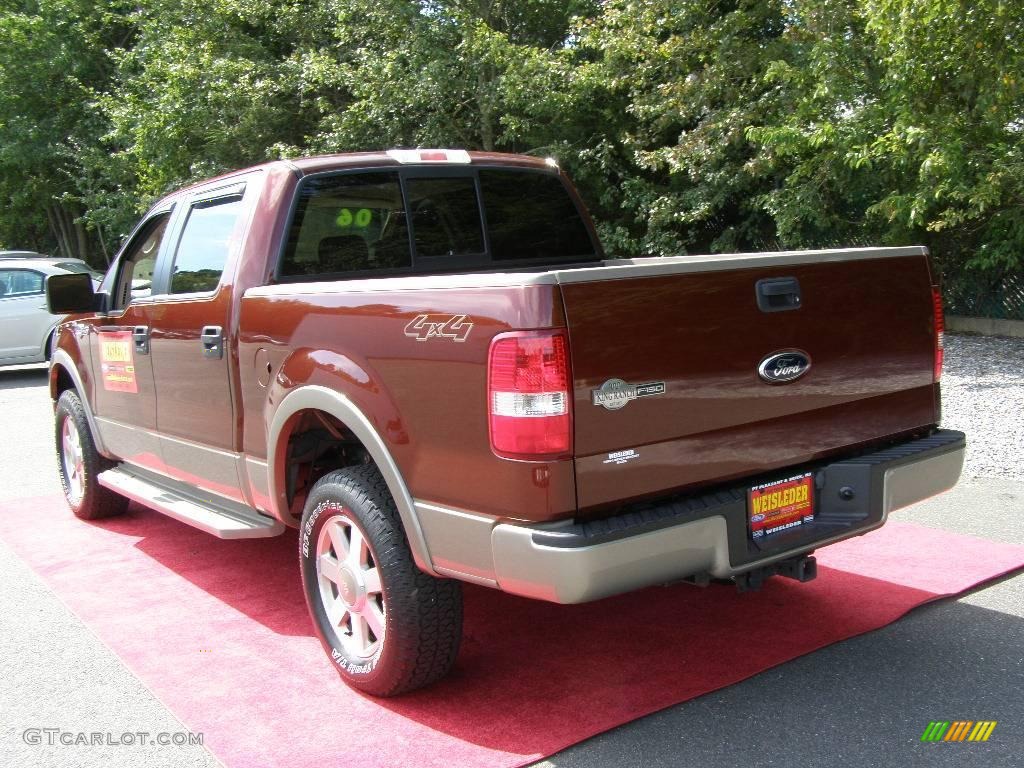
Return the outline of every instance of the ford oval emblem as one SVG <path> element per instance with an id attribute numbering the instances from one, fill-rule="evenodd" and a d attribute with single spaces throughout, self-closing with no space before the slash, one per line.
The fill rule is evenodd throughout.
<path id="1" fill-rule="evenodd" d="M 771 383 L 785 383 L 793 381 L 804 375 L 811 368 L 811 360 L 808 354 L 799 350 L 787 350 L 770 354 L 761 361 L 758 367 L 758 375 L 765 381 Z"/>

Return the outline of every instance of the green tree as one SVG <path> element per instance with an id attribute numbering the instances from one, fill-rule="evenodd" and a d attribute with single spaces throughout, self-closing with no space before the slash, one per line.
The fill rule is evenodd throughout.
<path id="1" fill-rule="evenodd" d="M 926 242 L 952 275 L 963 265 L 1000 274 L 1021 267 L 1024 249 L 1024 168 L 1020 141 L 1024 132 L 1024 93 L 1020 79 L 1024 68 L 1024 5 L 996 0 L 873 0 L 869 2 L 830 1 L 794 4 L 794 57 L 771 66 L 766 80 L 779 86 L 792 106 L 776 124 L 747 131 L 763 150 L 763 158 L 785 176 L 785 183 L 760 199 L 778 222 L 782 239 L 798 244 L 857 239 L 883 243 Z"/>
<path id="2" fill-rule="evenodd" d="M 125 5 L 121 0 L 3 0 L 0 4 L 0 201 L 0 241 L 11 247 L 56 248 L 62 255 L 102 261 L 96 252 L 103 238 L 84 220 L 85 206 L 78 181 L 81 174 L 77 153 L 84 147 L 95 146 L 105 126 L 92 105 L 92 94 L 109 86 L 114 68 L 108 51 L 125 44 L 132 30 L 125 20 Z"/>
<path id="3" fill-rule="evenodd" d="M 1024 4 L 1000 0 L 454 0 L 0 0 L 0 241 L 9 246 L 34 246 L 101 260 L 97 246 L 110 246 L 154 198 L 186 182 L 272 157 L 405 146 L 446 146 L 551 154 L 570 172 L 595 215 L 609 253 L 625 255 L 924 241 L 951 278 L 966 268 L 982 276 L 986 291 L 1020 267 L 1024 243 L 1024 95 Z"/>
<path id="4" fill-rule="evenodd" d="M 132 15 L 137 33 L 132 45 L 114 52 L 118 77 L 113 87 L 98 97 L 98 104 L 110 127 L 102 139 L 102 151 L 89 154 L 86 166 L 100 178 L 108 178 L 107 189 L 125 184 L 132 193 L 118 200 L 106 195 L 95 198 L 92 215 L 126 223 L 156 197 L 184 183 L 275 157 L 277 144 L 300 144 L 313 124 L 288 60 L 296 46 L 295 34 L 303 3 L 282 4 L 261 0 L 218 0 L 212 3 L 195 0 L 148 0 Z"/>
<path id="5" fill-rule="evenodd" d="M 573 15 L 595 12 L 596 2 L 540 0 L 513 3 L 494 0 L 431 2 L 341 0 L 335 4 L 334 45 L 304 52 L 302 80 L 316 83 L 326 91 L 351 93 L 352 101 L 336 112 L 325 111 L 311 146 L 319 151 L 417 145 L 454 146 L 488 150 L 515 150 L 531 148 L 518 142 L 517 122 L 524 114 L 522 94 L 542 70 L 531 65 L 540 55 L 566 45 Z"/>
<path id="6" fill-rule="evenodd" d="M 754 200 L 775 181 L 756 160 L 756 150 L 745 134 L 748 127 L 768 123 L 777 111 L 774 88 L 762 79 L 769 62 L 786 56 L 782 3 L 741 0 L 731 2 L 611 0 L 603 4 L 600 16 L 580 25 L 574 44 L 556 58 L 570 59 L 569 76 L 572 86 L 569 97 L 557 96 L 548 112 L 559 116 L 553 127 L 568 139 L 566 163 L 580 179 L 601 220 L 603 237 L 610 251 L 624 255 L 661 254 L 756 247 L 774 236 L 773 223 Z"/>

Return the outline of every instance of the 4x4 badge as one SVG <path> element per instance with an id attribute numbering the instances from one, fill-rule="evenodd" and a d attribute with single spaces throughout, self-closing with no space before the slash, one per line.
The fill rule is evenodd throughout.
<path id="1" fill-rule="evenodd" d="M 422 342 L 435 338 L 442 338 L 457 342 L 465 342 L 473 328 L 473 322 L 465 315 L 446 316 L 438 315 L 420 314 L 407 324 L 404 330 L 404 335 Z"/>
<path id="2" fill-rule="evenodd" d="M 630 401 L 638 398 L 664 394 L 666 390 L 665 382 L 654 382 L 632 385 L 620 379 L 610 379 L 602 384 L 600 388 L 592 390 L 592 401 L 595 406 L 601 406 L 608 410 L 617 410 L 622 408 Z"/>

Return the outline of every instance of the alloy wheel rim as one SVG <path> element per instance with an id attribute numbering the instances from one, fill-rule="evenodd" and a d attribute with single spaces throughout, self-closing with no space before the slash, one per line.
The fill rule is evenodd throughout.
<path id="1" fill-rule="evenodd" d="M 62 463 L 69 497 L 74 504 L 80 502 L 84 494 L 84 462 L 80 436 L 76 426 L 71 418 L 65 418 L 62 428 Z"/>
<path id="2" fill-rule="evenodd" d="M 332 518 L 325 523 L 318 537 L 316 556 L 316 567 L 320 598 L 329 624 L 349 657 L 364 660 L 372 658 L 379 650 L 384 640 L 386 621 L 386 612 L 379 569 L 366 537 L 356 524 L 347 515 L 343 514 Z"/>

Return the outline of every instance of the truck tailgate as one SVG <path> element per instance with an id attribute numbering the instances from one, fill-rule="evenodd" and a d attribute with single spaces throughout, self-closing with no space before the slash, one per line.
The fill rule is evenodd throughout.
<path id="1" fill-rule="evenodd" d="M 938 422 L 934 381 L 934 319 L 928 259 L 922 247 L 652 260 L 559 273 L 570 337 L 574 385 L 575 450 L 579 507 L 585 509 L 672 490 L 754 476 L 829 456 Z M 772 353 L 798 349 L 811 359 L 810 369 L 788 383 L 769 383 L 758 374 L 759 365 Z M 792 277 L 799 283 L 799 307 L 782 311 L 759 309 L 757 281 Z M 628 385 L 653 385 L 618 401 L 593 397 L 595 390 L 622 395 L 618 379 Z"/>

